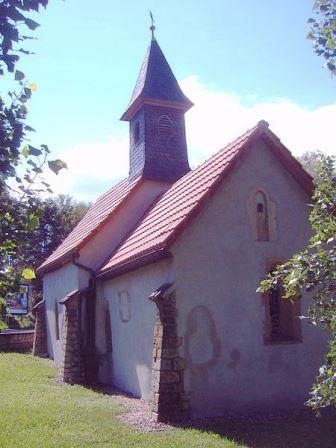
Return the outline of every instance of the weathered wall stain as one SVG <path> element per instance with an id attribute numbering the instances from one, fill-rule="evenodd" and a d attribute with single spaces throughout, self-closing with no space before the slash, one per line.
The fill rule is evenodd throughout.
<path id="1" fill-rule="evenodd" d="M 126 291 L 122 291 L 118 292 L 118 308 L 120 319 L 123 322 L 128 322 L 131 318 L 131 299 L 129 293 Z"/>
<path id="2" fill-rule="evenodd" d="M 193 308 L 187 316 L 187 326 L 185 338 L 186 356 L 188 361 L 188 365 L 194 369 L 203 369 L 213 367 L 218 361 L 220 354 L 221 348 L 217 333 L 215 322 L 209 309 L 205 305 L 200 305 Z"/>
<path id="3" fill-rule="evenodd" d="M 233 349 L 230 354 L 230 362 L 226 365 L 230 368 L 235 368 L 239 365 L 241 356 L 240 351 L 237 349 Z"/>
<path id="4" fill-rule="evenodd" d="M 205 305 L 200 305 L 193 308 L 189 313 L 187 317 L 187 325 L 185 337 L 185 345 L 187 365 L 189 369 L 191 382 L 193 386 L 193 391 L 191 397 L 191 401 L 202 402 L 206 406 L 207 400 L 207 391 L 210 386 L 210 376 L 211 370 L 216 364 L 220 358 L 221 346 L 217 334 L 216 325 L 209 309 Z"/>

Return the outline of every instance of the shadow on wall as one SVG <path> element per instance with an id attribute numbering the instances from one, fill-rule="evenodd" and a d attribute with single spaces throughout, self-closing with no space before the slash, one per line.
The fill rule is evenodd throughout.
<path id="1" fill-rule="evenodd" d="M 208 432 L 212 432 L 217 434 L 222 437 L 243 445 L 248 448 L 335 448 L 336 444 L 336 410 L 324 412 L 321 418 L 316 418 L 312 411 L 307 409 L 299 413 L 283 415 L 258 417 L 245 418 L 241 420 L 230 420 L 221 418 L 211 419 L 204 422 L 198 422 L 191 425 L 193 428 Z"/>

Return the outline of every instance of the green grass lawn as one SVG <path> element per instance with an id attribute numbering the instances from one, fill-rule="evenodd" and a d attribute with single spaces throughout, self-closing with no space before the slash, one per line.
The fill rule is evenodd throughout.
<path id="1" fill-rule="evenodd" d="M 125 408 L 116 397 L 106 395 L 78 386 L 61 386 L 53 382 L 56 370 L 53 364 L 49 361 L 22 354 L 0 353 L 0 448 L 83 447 L 208 447 L 241 448 L 245 447 L 262 448 L 294 447 L 299 448 L 307 447 L 336 448 L 336 422 L 329 417 L 321 420 L 299 418 L 270 424 L 262 423 L 257 424 L 235 423 L 218 424 L 206 430 L 196 429 L 174 429 L 157 432 L 140 432 L 117 420 L 116 415 L 124 412 Z"/>

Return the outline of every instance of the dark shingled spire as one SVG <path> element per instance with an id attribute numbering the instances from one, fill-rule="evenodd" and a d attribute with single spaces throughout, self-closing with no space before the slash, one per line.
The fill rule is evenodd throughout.
<path id="1" fill-rule="evenodd" d="M 129 106 L 121 119 L 130 122 L 130 161 L 129 178 L 133 179 L 139 176 L 148 179 L 159 181 L 174 182 L 190 171 L 187 150 L 184 114 L 193 104 L 183 93 L 154 36 L 155 26 L 152 14 L 150 14 L 152 23 L 150 28 L 152 36 Z"/>
<path id="2" fill-rule="evenodd" d="M 127 109 L 121 118 L 122 120 L 129 121 L 143 104 L 160 105 L 168 106 L 185 111 L 187 111 L 193 104 L 183 93 L 155 37 L 153 37 L 148 48 L 131 100 Z"/>

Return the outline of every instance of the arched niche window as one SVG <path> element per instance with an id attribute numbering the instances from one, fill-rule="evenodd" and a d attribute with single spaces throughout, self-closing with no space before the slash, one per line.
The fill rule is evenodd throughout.
<path id="1" fill-rule="evenodd" d="M 268 215 L 267 204 L 267 200 L 265 195 L 262 191 L 258 191 L 255 196 L 255 214 L 257 241 L 269 241 Z"/>
<path id="2" fill-rule="evenodd" d="M 302 341 L 300 313 L 300 301 L 298 298 L 292 299 L 285 299 L 282 285 L 278 285 L 266 294 L 265 293 L 266 316 L 265 341 L 266 344 L 270 344 L 293 343 Z M 277 267 L 275 266 L 269 271 L 272 272 Z"/>
<path id="3" fill-rule="evenodd" d="M 158 135 L 162 137 L 167 137 L 172 135 L 173 131 L 173 124 L 171 118 L 166 115 L 161 115 L 158 121 Z"/>
<path id="4" fill-rule="evenodd" d="M 261 189 L 258 189 L 252 192 L 247 202 L 248 211 L 252 236 L 255 241 L 271 241 L 276 239 L 276 204 L 270 200 L 265 190 Z"/>
<path id="5" fill-rule="evenodd" d="M 134 126 L 133 133 L 133 140 L 136 145 L 139 142 L 140 138 L 140 127 L 139 122 L 136 122 Z"/>

